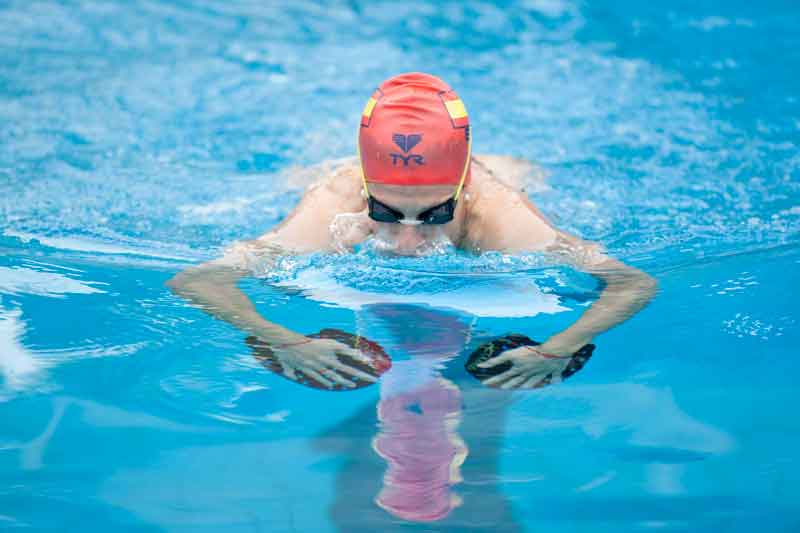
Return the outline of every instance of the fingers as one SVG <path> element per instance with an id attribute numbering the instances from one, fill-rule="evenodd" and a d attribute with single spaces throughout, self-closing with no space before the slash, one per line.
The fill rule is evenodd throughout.
<path id="1" fill-rule="evenodd" d="M 328 363 L 329 366 L 349 375 L 360 379 L 366 381 L 373 383 L 377 381 L 377 378 L 365 372 L 355 368 L 349 366 L 339 361 L 334 359 L 334 360 Z"/>
<path id="2" fill-rule="evenodd" d="M 526 381 L 526 375 L 520 375 L 510 379 L 501 385 L 500 384 L 500 388 L 507 389 L 511 389 L 518 388 L 520 384 Z"/>
<path id="3" fill-rule="evenodd" d="M 294 368 L 294 367 L 291 366 L 283 363 L 281 365 L 284 375 L 290 379 L 297 381 L 297 375 Z"/>
<path id="4" fill-rule="evenodd" d="M 318 372 L 310 368 L 307 368 L 302 371 L 309 377 L 314 379 L 323 385 L 327 388 L 333 388 L 333 382 L 329 380 L 324 377 Z"/>
<path id="5" fill-rule="evenodd" d="M 308 360 L 301 371 L 315 378 L 323 377 L 323 383 L 330 388 L 333 383 L 338 384 L 349 388 L 353 388 L 357 385 L 345 375 L 340 375 L 342 374 L 359 372 L 342 364 L 332 356 L 326 356 L 318 360 Z M 366 374 L 365 375 L 370 378 L 372 377 Z M 340 373 L 335 370 L 339 369 Z"/>
<path id="6" fill-rule="evenodd" d="M 332 355 L 322 356 L 319 360 L 313 362 L 309 361 L 311 367 L 318 373 L 324 375 L 338 384 L 352 388 L 357 385 L 349 378 L 354 377 L 367 382 L 372 383 L 376 382 L 377 378 L 365 372 L 347 365 L 339 360 L 336 356 Z"/>
<path id="7" fill-rule="evenodd" d="M 304 375 L 317 381 L 325 387 L 331 389 L 337 384 L 349 388 L 354 388 L 356 384 L 344 376 L 339 375 L 335 370 L 319 363 L 311 365 L 305 365 L 299 368 L 294 367 L 293 365 L 287 364 L 282 365 L 283 374 L 288 378 L 294 381 L 300 381 L 299 372 Z"/>
<path id="8" fill-rule="evenodd" d="M 372 366 L 372 359 L 368 356 L 363 353 L 359 350 L 352 348 L 345 348 L 336 350 L 338 353 L 345 354 L 352 358 L 369 366 Z"/>
<path id="9" fill-rule="evenodd" d="M 348 346 L 337 341 L 330 340 L 328 345 L 332 353 L 337 353 L 349 356 L 351 358 L 371 367 L 373 362 L 371 358 L 359 350 Z"/>
<path id="10" fill-rule="evenodd" d="M 538 373 L 531 376 L 522 384 L 521 388 L 535 388 L 543 382 L 546 378 L 546 376 L 542 374 Z"/>
<path id="11" fill-rule="evenodd" d="M 355 388 L 356 384 L 350 380 L 338 374 L 335 370 L 322 368 L 319 371 L 312 368 L 306 368 L 302 370 L 307 376 L 316 380 L 326 387 L 330 389 L 334 388 L 334 385 L 340 385 L 349 388 Z"/>
<path id="12" fill-rule="evenodd" d="M 538 382 L 538 376 L 532 376 L 525 380 L 521 388 L 533 388 Z"/>
<path id="13" fill-rule="evenodd" d="M 354 382 L 339 374 L 333 369 L 326 369 L 321 372 L 322 373 L 336 383 L 343 386 L 350 388 L 354 388 L 357 386 Z"/>
<path id="14" fill-rule="evenodd" d="M 327 355 L 320 358 L 320 360 L 315 364 L 320 368 L 334 368 L 350 376 L 356 377 L 362 380 L 370 382 L 376 382 L 377 378 L 365 372 L 344 363 L 335 356 L 331 355 Z"/>
<path id="15" fill-rule="evenodd" d="M 477 365 L 480 368 L 490 368 L 509 361 L 513 360 L 515 354 L 510 350 L 496 357 L 493 357 Z"/>
<path id="16" fill-rule="evenodd" d="M 482 381 L 483 385 L 493 386 L 498 385 L 515 376 L 518 375 L 518 370 L 513 367 L 511 369 Z"/>

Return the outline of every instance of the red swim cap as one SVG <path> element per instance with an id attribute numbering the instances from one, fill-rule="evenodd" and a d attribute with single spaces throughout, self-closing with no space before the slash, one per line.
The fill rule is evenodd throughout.
<path id="1" fill-rule="evenodd" d="M 365 182 L 401 185 L 459 185 L 468 174 L 471 142 L 468 116 L 462 101 L 448 85 L 435 76 L 417 72 L 398 75 L 383 82 L 368 101 L 362 114 L 359 132 L 359 153 Z"/>

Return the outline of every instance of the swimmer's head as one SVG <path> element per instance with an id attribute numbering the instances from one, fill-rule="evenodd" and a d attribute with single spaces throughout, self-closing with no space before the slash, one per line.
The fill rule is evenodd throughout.
<path id="1" fill-rule="evenodd" d="M 396 240 L 398 253 L 409 253 L 442 232 L 432 227 L 446 224 L 454 219 L 457 203 L 464 185 L 469 178 L 471 147 L 469 120 L 463 103 L 453 90 L 439 78 L 424 73 L 407 73 L 388 79 L 377 88 L 365 107 L 360 121 L 358 144 L 365 196 L 368 200 L 370 217 L 384 227 L 383 231 Z"/>
<path id="2" fill-rule="evenodd" d="M 359 128 L 358 147 L 366 188 L 371 182 L 397 185 L 451 185 L 455 188 L 464 181 L 469 170 L 470 144 L 470 132 L 468 114 L 460 98 L 448 85 L 435 76 L 417 72 L 398 75 L 383 82 L 375 91 L 363 110 Z"/>

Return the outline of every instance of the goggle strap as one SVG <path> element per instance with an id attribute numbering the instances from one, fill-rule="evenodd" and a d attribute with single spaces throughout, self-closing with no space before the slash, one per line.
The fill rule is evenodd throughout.
<path id="1" fill-rule="evenodd" d="M 469 137 L 468 140 L 468 149 L 465 163 L 460 180 L 453 199 L 457 201 L 462 191 L 469 168 L 471 160 L 471 149 L 472 137 L 471 132 L 468 132 Z"/>
<path id="2" fill-rule="evenodd" d="M 356 141 L 357 155 L 359 163 L 359 167 L 363 188 L 367 198 L 370 197 L 366 179 L 362 161 L 360 149 L 359 135 L 357 132 Z"/>

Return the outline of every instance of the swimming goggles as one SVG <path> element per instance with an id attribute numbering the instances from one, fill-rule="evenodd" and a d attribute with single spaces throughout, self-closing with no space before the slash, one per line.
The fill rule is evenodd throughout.
<path id="1" fill-rule="evenodd" d="M 444 202 L 428 209 L 420 213 L 416 219 L 405 219 L 403 213 L 377 200 L 371 195 L 367 197 L 368 207 L 368 214 L 370 218 L 376 221 L 386 223 L 400 223 L 408 225 L 426 224 L 435 225 L 445 224 L 453 220 L 456 206 L 457 199 L 455 195 Z"/>

